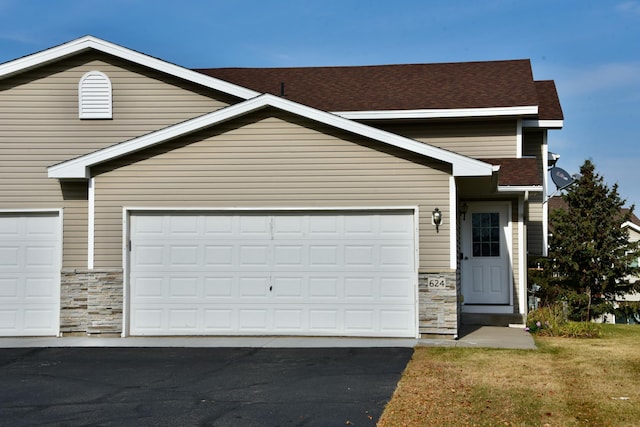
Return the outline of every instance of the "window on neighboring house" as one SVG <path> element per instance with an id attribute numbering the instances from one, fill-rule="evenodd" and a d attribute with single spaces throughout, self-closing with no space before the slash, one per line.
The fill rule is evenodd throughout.
<path id="1" fill-rule="evenodd" d="M 112 89 L 110 79 L 103 73 L 99 71 L 89 71 L 80 79 L 78 88 L 79 106 L 79 119 L 112 119 Z"/>

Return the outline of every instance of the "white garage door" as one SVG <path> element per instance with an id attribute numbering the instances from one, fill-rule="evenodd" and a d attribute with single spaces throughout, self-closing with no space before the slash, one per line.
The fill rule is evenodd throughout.
<path id="1" fill-rule="evenodd" d="M 57 335 L 59 327 L 60 242 L 60 226 L 58 214 L 45 213 L 28 215 L 0 214 L 0 336 L 34 336 Z"/>
<path id="2" fill-rule="evenodd" d="M 223 214 L 135 213 L 130 216 L 130 334 L 135 335 L 289 335 L 338 336 L 416 336 L 416 275 L 413 212 L 313 213 Z"/>

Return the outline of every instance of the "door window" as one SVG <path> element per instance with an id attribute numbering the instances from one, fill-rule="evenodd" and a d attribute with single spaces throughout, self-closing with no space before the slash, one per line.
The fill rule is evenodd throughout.
<path id="1" fill-rule="evenodd" d="M 496 257 L 500 256 L 500 223 L 499 212 L 489 213 L 484 212 L 482 213 L 472 213 L 472 249 L 473 257 Z"/>

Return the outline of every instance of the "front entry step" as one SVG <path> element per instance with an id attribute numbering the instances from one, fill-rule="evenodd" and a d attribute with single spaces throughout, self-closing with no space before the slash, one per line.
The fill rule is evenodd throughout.
<path id="1" fill-rule="evenodd" d="M 462 324 L 465 325 L 498 326 L 508 326 L 514 324 L 524 324 L 526 319 L 524 315 L 520 314 L 508 314 L 486 313 L 462 313 Z"/>

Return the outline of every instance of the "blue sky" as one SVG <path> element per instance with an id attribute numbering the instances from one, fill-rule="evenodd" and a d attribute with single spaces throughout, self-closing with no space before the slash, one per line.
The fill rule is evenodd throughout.
<path id="1" fill-rule="evenodd" d="M 306 0 L 221 0 L 199 1 L 181 0 L 110 0 L 106 1 L 72 0 L 0 0 L 0 63 L 89 34 L 189 68 L 238 66 L 257 67 L 449 62 L 530 58 L 535 79 L 555 79 L 565 116 L 565 127 L 561 130 L 550 132 L 549 149 L 562 155 L 558 165 L 573 174 L 586 159 L 591 159 L 608 184 L 618 183 L 621 196 L 631 203 L 640 204 L 640 4 L 640 0 L 414 0 L 407 1 Z"/>

